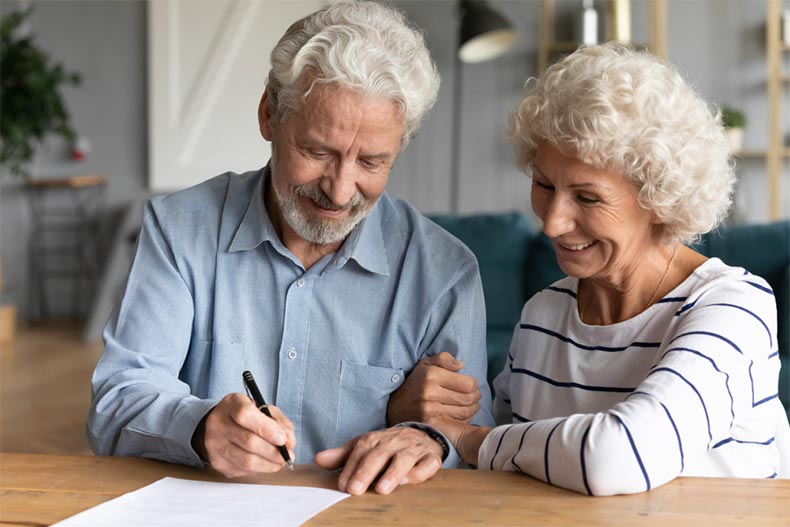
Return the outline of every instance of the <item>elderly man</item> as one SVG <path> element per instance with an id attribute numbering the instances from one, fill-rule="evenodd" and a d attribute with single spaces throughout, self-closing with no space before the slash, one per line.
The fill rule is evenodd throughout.
<path id="1" fill-rule="evenodd" d="M 339 477 L 340 490 L 361 494 L 379 477 L 374 490 L 387 494 L 400 484 L 424 481 L 442 466 L 457 466 L 460 459 L 442 435 L 418 422 L 386 427 L 434 404 L 436 411 L 484 425 L 493 424 L 485 375 L 485 320 L 482 289 L 476 262 L 469 250 L 403 202 L 389 198 L 384 191 L 391 166 L 437 96 L 439 78 L 420 33 L 407 26 L 401 14 L 374 2 L 336 3 L 293 24 L 272 52 L 272 67 L 258 113 L 261 136 L 272 143 L 272 158 L 265 169 L 243 174 L 226 173 L 187 190 L 148 202 L 136 255 L 122 300 L 104 330 L 106 348 L 93 377 L 93 399 L 86 432 L 95 453 L 141 456 L 194 465 L 206 462 L 228 477 L 279 470 L 283 465 L 282 445 L 299 464 L 312 461 L 326 468 L 345 467 Z M 242 371 L 251 370 L 272 410 L 273 418 L 266 417 L 243 392 Z M 409 383 L 423 383 L 431 375 L 433 397 L 410 399 Z M 432 366 L 416 365 L 427 356 Z M 448 375 L 463 368 L 464 376 Z"/>

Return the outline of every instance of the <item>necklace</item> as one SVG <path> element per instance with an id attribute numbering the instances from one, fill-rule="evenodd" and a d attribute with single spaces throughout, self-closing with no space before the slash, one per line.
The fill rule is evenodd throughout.
<path id="1" fill-rule="evenodd" d="M 643 309 L 643 311 L 653 304 L 654 301 L 670 271 L 677 251 L 677 244 L 673 247 L 673 251 L 669 260 L 666 268 L 661 278 L 647 303 Z M 579 315 L 580 320 L 583 320 L 585 311 L 590 302 L 592 295 L 591 289 L 589 289 L 585 299 L 584 303 L 581 307 Z"/>

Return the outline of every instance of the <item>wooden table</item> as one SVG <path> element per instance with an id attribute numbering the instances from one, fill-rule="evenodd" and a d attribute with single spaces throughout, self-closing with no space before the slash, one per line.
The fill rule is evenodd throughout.
<path id="1" fill-rule="evenodd" d="M 486 525 L 505 526 L 612 525 L 677 527 L 709 525 L 719 527 L 742 525 L 765 527 L 790 525 L 790 480 L 767 480 L 682 478 L 650 492 L 627 496 L 593 498 L 550 486 L 526 476 L 510 473 L 464 470 L 442 470 L 430 481 L 418 486 L 403 487 L 387 497 L 370 493 L 344 500 L 316 516 L 306 526 L 429 525 L 436 526 Z M 137 489 L 166 476 L 214 481 L 226 481 L 212 470 L 202 470 L 145 459 L 0 453 L 0 525 L 32 527 L 51 524 L 127 492 Z M 299 465 L 295 471 L 235 479 L 240 482 L 336 488 L 336 475 L 309 465 Z"/>

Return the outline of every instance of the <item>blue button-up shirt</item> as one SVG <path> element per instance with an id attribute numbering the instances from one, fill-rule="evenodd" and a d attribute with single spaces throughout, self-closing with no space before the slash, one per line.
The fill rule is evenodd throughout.
<path id="1" fill-rule="evenodd" d="M 337 253 L 329 254 L 308 269 L 282 244 L 274 229 L 263 200 L 269 170 L 221 175 L 195 187 L 147 202 L 137 251 L 122 299 L 104 330 L 105 350 L 92 379 L 93 399 L 87 425 L 87 437 L 95 453 L 148 457 L 199 466 L 202 462 L 191 446 L 191 437 L 201 418 L 229 392 L 243 392 L 242 371 L 251 370 L 267 402 L 277 405 L 296 426 L 296 462 L 311 462 L 315 452 L 337 446 L 362 433 L 386 427 L 387 401 L 420 359 L 446 350 L 465 362 L 464 372 L 477 378 L 483 398 L 475 423 L 492 426 L 486 371 L 484 298 L 476 260 L 465 246 L 403 202 L 382 195 L 367 218 L 354 229 Z M 453 452 L 445 466 L 458 463 L 458 456 Z"/>

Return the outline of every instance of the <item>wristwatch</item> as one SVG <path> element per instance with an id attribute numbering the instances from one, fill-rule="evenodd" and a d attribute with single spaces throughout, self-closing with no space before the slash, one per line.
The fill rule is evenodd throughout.
<path id="1" fill-rule="evenodd" d="M 424 432 L 432 439 L 438 442 L 442 449 L 442 462 L 444 462 L 450 453 L 450 448 L 444 436 L 433 428 L 429 426 L 418 423 L 405 423 L 404 425 Z"/>

